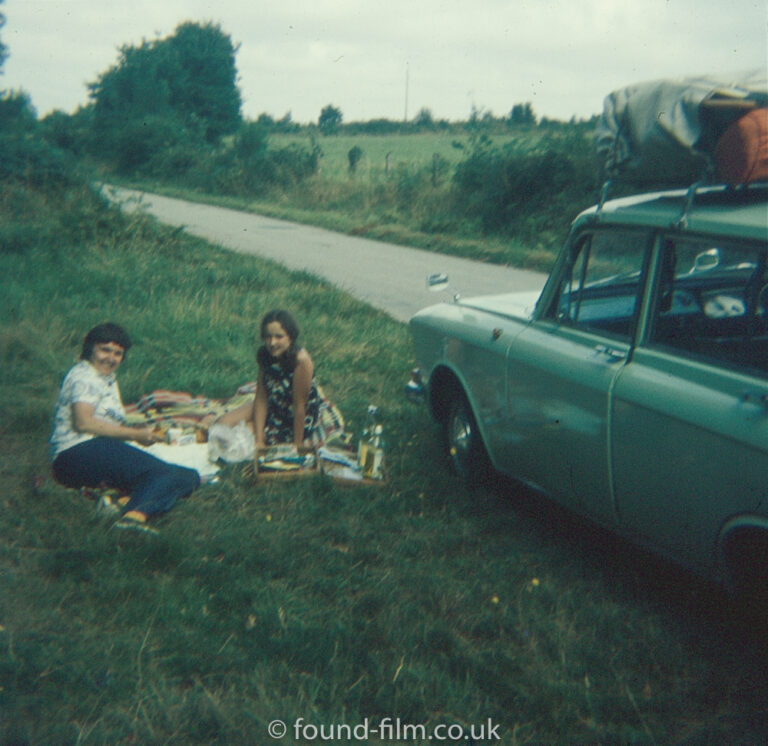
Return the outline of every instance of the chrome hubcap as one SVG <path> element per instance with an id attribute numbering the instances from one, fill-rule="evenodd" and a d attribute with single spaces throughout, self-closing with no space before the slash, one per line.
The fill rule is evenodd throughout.
<path id="1" fill-rule="evenodd" d="M 460 411 L 453 416 L 451 423 L 449 443 L 451 459 L 461 467 L 466 463 L 471 443 L 472 435 L 472 428 L 470 423 L 464 412 Z"/>

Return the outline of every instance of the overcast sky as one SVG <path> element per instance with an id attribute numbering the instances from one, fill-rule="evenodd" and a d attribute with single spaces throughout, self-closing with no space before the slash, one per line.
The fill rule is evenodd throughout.
<path id="1" fill-rule="evenodd" d="M 313 122 L 327 103 L 339 107 L 346 122 L 385 118 L 399 120 L 427 107 L 436 119 L 466 120 L 473 108 L 502 117 L 517 103 L 530 102 L 537 115 L 560 119 L 586 118 L 601 111 L 604 95 L 633 81 L 768 68 L 768 0 L 215 0 L 6 0 L 0 7 L 7 20 L 0 37 L 11 53 L 0 77 L 0 90 L 26 90 L 41 117 L 57 108 L 68 113 L 89 102 L 86 86 L 118 61 L 118 47 L 169 36 L 183 21 L 216 22 L 239 48 L 236 59 L 245 117 L 254 118 L 264 111 L 277 119 L 289 112 L 296 123 Z"/>

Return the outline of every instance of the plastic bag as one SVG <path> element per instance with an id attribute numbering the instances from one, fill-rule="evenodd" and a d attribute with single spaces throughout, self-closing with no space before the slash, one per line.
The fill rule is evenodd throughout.
<path id="1" fill-rule="evenodd" d="M 208 438 L 209 459 L 214 463 L 220 459 L 228 463 L 237 463 L 253 459 L 255 451 L 255 441 L 254 434 L 245 422 L 241 422 L 232 427 L 220 424 L 215 424 L 209 429 Z"/>

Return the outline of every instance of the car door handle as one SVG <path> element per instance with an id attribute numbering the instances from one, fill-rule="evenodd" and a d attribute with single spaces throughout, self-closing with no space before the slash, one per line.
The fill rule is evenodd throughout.
<path id="1" fill-rule="evenodd" d="M 626 359 L 627 355 L 625 351 L 612 348 L 602 344 L 597 344 L 594 349 L 595 354 L 605 356 L 608 360 L 612 362 Z"/>

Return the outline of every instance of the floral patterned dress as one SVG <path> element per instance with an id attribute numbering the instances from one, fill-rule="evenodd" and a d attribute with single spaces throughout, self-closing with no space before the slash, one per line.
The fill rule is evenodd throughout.
<path id="1" fill-rule="evenodd" d="M 262 367 L 263 378 L 267 393 L 267 416 L 265 424 L 265 439 L 267 444 L 293 443 L 293 371 L 287 371 L 277 362 Z M 306 406 L 304 440 L 313 439 L 314 433 L 318 426 L 320 404 L 321 400 L 316 382 L 313 377 Z"/>

